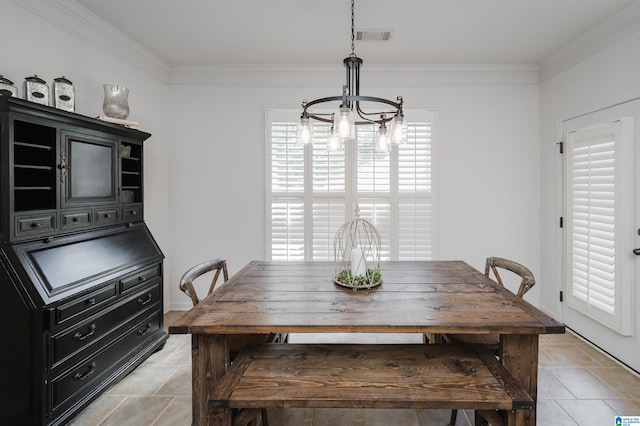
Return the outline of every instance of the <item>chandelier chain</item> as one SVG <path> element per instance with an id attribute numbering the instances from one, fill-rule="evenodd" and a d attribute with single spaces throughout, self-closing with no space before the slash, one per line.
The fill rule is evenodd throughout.
<path id="1" fill-rule="evenodd" d="M 354 31 L 355 25 L 355 17 L 354 6 L 355 0 L 351 0 L 351 49 L 352 51 L 351 56 L 355 56 L 355 29 Z"/>

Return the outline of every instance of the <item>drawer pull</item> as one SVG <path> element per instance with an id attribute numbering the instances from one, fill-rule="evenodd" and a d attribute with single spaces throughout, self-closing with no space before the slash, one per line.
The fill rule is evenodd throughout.
<path id="1" fill-rule="evenodd" d="M 133 216 L 136 216 L 138 213 L 138 211 L 134 210 L 129 213 Z"/>
<path id="2" fill-rule="evenodd" d="M 95 305 L 96 301 L 95 298 L 91 298 L 87 300 L 87 304 L 90 305 Z"/>
<path id="3" fill-rule="evenodd" d="M 42 228 L 42 223 L 37 222 L 33 222 L 31 225 L 31 227 L 36 228 Z"/>
<path id="4" fill-rule="evenodd" d="M 143 275 L 142 275 L 138 277 L 138 281 L 141 282 L 145 281 L 146 279 L 147 278 Z"/>
<path id="5" fill-rule="evenodd" d="M 138 330 L 137 334 L 140 336 L 143 336 L 151 329 L 152 325 L 153 324 L 149 323 L 143 328 L 144 329 Z"/>
<path id="6" fill-rule="evenodd" d="M 72 220 L 74 222 L 78 222 L 79 220 L 79 218 L 77 217 L 73 217 Z"/>
<path id="7" fill-rule="evenodd" d="M 75 333 L 73 338 L 79 341 L 82 341 L 86 339 L 95 333 L 96 329 L 96 327 L 95 323 L 89 327 L 89 331 L 87 334 L 83 335 L 79 332 Z"/>
<path id="8" fill-rule="evenodd" d="M 92 362 L 89 366 L 88 370 L 84 373 L 76 373 L 73 377 L 74 380 L 82 381 L 84 380 L 94 373 L 96 365 L 96 363 Z"/>
<path id="9" fill-rule="evenodd" d="M 109 214 L 104 214 L 104 216 L 102 217 L 107 218 L 111 218 L 111 215 Z"/>
<path id="10" fill-rule="evenodd" d="M 149 304 L 152 300 L 152 294 L 150 293 L 147 294 L 147 299 L 144 300 L 141 298 L 138 299 L 138 304 L 142 306 Z"/>

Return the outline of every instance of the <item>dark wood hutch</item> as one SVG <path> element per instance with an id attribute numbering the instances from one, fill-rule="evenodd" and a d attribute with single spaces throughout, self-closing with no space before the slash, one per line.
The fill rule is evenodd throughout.
<path id="1" fill-rule="evenodd" d="M 0 94 L 0 335 L 4 342 L 0 357 L 4 370 L 0 378 L 0 425 L 63 425 L 108 387 L 126 375 L 165 343 L 167 335 L 163 330 L 163 255 L 143 220 L 143 143 L 151 134 Z"/>

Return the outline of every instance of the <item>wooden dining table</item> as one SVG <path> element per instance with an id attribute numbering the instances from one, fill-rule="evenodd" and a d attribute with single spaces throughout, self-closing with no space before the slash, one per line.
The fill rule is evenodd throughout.
<path id="1" fill-rule="evenodd" d="M 500 362 L 522 386 L 534 401 L 534 410 L 527 411 L 525 425 L 536 425 L 535 405 L 537 393 L 539 335 L 565 333 L 563 325 L 463 261 L 393 261 L 380 263 L 383 284 L 373 289 L 356 291 L 334 284 L 335 271 L 333 262 L 290 262 L 252 261 L 168 328 L 171 334 L 192 334 L 193 425 L 211 424 L 207 401 L 229 366 L 227 335 L 258 335 L 284 333 L 416 333 L 424 335 L 459 334 L 501 334 Z"/>

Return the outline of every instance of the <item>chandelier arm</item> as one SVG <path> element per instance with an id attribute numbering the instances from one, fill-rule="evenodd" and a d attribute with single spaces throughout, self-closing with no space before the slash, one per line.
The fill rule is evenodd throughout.
<path id="1" fill-rule="evenodd" d="M 316 105 L 322 103 L 334 101 L 342 101 L 343 97 L 344 96 L 330 96 L 332 97 L 328 97 L 316 99 L 308 102 L 304 105 L 303 110 L 305 112 L 307 112 L 308 108 L 314 105 Z"/>
<path id="2" fill-rule="evenodd" d="M 372 102 L 381 103 L 393 106 L 397 110 L 401 110 L 402 106 L 398 103 L 390 100 L 376 97 L 366 96 L 358 95 L 360 96 L 348 96 L 347 98 L 358 103 L 363 101 L 366 102 Z"/>
<path id="3" fill-rule="evenodd" d="M 346 98 L 348 101 L 357 102 L 373 102 L 386 104 L 392 106 L 396 109 L 396 112 L 402 109 L 401 104 L 393 101 L 381 98 L 369 96 L 355 95 L 347 95 Z M 311 106 L 316 105 L 322 103 L 334 101 L 342 101 L 344 96 L 332 96 L 330 97 L 321 98 L 307 102 L 303 107 L 303 111 L 308 112 L 308 110 Z M 369 113 L 370 115 L 374 113 Z"/>

